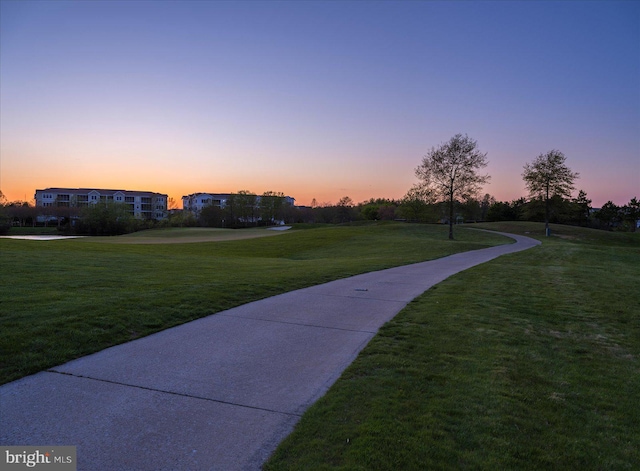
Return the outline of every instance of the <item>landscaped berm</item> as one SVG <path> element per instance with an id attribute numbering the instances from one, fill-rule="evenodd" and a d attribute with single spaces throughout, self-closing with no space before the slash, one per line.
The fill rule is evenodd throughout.
<path id="1" fill-rule="evenodd" d="M 472 226 L 528 235 L 542 240 L 541 247 L 499 258 L 452 277 L 420 296 L 383 328 L 323 398 L 311 408 L 264 468 L 271 469 L 639 469 L 640 457 L 640 291 L 636 288 L 640 273 L 640 234 L 614 233 L 551 225 L 552 237 L 544 237 L 544 225 L 534 223 L 509 223 Z M 98 350 L 253 300 L 347 276 L 504 243 L 510 239 L 464 227 L 456 228 L 456 241 L 447 240 L 447 227 L 390 223 L 353 226 L 296 226 L 275 236 L 238 240 L 198 241 L 206 235 L 193 230 L 175 230 L 118 238 L 90 238 L 61 241 L 0 240 L 2 267 L 0 274 L 0 380 L 4 383 Z"/>

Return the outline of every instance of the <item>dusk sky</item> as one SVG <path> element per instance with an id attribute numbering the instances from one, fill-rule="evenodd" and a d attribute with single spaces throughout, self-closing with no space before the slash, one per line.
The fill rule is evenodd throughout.
<path id="1" fill-rule="evenodd" d="M 565 153 L 569 168 L 581 174 L 576 183 L 598 207 L 610 200 L 621 206 L 640 193 L 640 1 L 625 1 L 331 2 L 255 1 L 0 1 L 0 189 L 9 200 L 31 200 L 35 190 L 50 187 L 77 187 L 141 190 L 165 193 L 177 200 L 192 192 L 279 191 L 296 198 L 296 204 L 335 203 L 345 195 L 358 202 L 374 197 L 400 199 L 417 180 L 413 172 L 427 152 L 459 133 L 468 134 L 488 156 L 491 183 L 482 191 L 506 202 L 526 195 L 521 175 L 524 164 L 555 148 Z"/>

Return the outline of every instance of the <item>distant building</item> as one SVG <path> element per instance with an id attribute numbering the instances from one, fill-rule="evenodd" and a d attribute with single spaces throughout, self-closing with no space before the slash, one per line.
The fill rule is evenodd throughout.
<path id="1" fill-rule="evenodd" d="M 225 207 L 232 194 L 208 193 L 195 193 L 182 197 L 183 210 L 190 211 L 196 216 L 198 216 L 200 212 L 204 207 L 212 205 L 216 207 L 223 208 Z M 295 205 L 295 198 L 285 196 L 284 199 L 286 204 L 293 206 Z M 256 196 L 256 205 L 260 204 L 261 196 Z"/>
<path id="2" fill-rule="evenodd" d="M 231 194 L 208 193 L 194 193 L 182 197 L 183 210 L 189 211 L 193 213 L 197 216 L 204 207 L 212 205 L 221 208 L 225 207 L 228 199 L 230 198 Z"/>
<path id="3" fill-rule="evenodd" d="M 48 188 L 41 190 L 36 190 L 35 195 L 36 207 L 49 207 L 53 208 L 68 207 L 80 208 L 101 202 L 112 202 L 126 204 L 131 214 L 138 219 L 154 219 L 159 220 L 167 217 L 167 210 L 168 196 L 164 194 L 142 191 L 77 188 Z"/>

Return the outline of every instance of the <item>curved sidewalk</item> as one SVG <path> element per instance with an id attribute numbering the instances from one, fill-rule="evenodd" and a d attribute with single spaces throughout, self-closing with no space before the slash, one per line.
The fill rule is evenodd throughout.
<path id="1" fill-rule="evenodd" d="M 78 470 L 258 470 L 282 439 L 290 433 L 304 411 L 329 388 L 383 324 L 395 316 L 408 302 L 449 276 L 502 255 L 532 248 L 541 243 L 528 237 L 504 234 L 515 239 L 517 243 L 457 254 L 439 259 L 360 275 L 288 293 L 247 304 L 84 357 L 0 387 L 0 446 L 77 445 Z"/>

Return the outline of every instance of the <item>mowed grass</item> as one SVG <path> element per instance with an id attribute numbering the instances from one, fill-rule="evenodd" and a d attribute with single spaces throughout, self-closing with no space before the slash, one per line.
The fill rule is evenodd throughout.
<path id="1" fill-rule="evenodd" d="M 190 236 L 202 237 L 202 231 L 185 229 L 143 233 L 133 237 L 36 241 L 0 239 L 0 383 L 4 383 L 84 355 L 241 304 L 284 292 L 356 274 L 439 257 L 453 253 L 510 242 L 503 237 L 473 231 L 457 230 L 457 241 L 447 241 L 445 227 L 391 223 L 289 230 L 276 236 L 243 240 L 176 244 L 176 239 L 191 241 Z M 121 242 L 137 238 L 155 239 L 150 244 L 125 244 Z"/>
<path id="2" fill-rule="evenodd" d="M 212 242 L 241 240 L 272 236 L 280 234 L 278 228 L 249 228 L 241 230 L 213 228 L 198 228 L 168 228 L 160 230 L 145 230 L 117 237 L 96 237 L 91 239 L 92 242 L 101 242 L 127 244 L 152 244 L 185 243 Z"/>
<path id="3" fill-rule="evenodd" d="M 310 408 L 264 468 L 268 470 L 336 469 L 353 470 L 495 469 L 640 470 L 640 234 L 621 234 L 552 225 L 553 236 L 545 239 L 543 225 L 532 223 L 493 224 L 476 226 L 537 236 L 544 244 L 525 252 L 504 256 L 451 277 L 422 295 L 386 324 L 323 398 Z"/>

